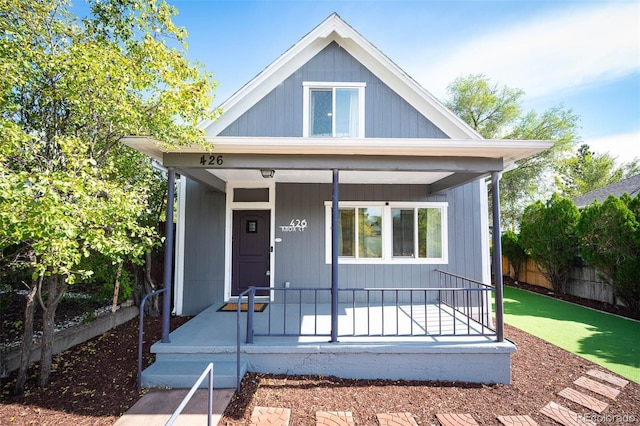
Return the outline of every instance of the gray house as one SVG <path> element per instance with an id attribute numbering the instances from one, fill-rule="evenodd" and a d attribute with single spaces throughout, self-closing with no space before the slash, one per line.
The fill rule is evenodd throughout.
<path id="1" fill-rule="evenodd" d="M 160 161 L 169 171 L 170 190 L 179 174 L 174 271 L 165 270 L 166 281 L 175 281 L 165 296 L 177 315 L 197 315 L 185 325 L 153 346 L 158 361 L 141 375 L 145 385 L 190 386 L 209 360 L 215 362 L 216 387 L 235 385 L 235 372 L 253 371 L 296 374 L 318 374 L 360 378 L 398 378 L 510 383 L 510 355 L 516 348 L 503 336 L 501 280 L 491 287 L 487 177 L 493 178 L 494 229 L 499 229 L 499 173 L 514 162 L 550 147 L 549 141 L 484 140 L 338 16 L 334 13 L 221 105 L 225 112 L 218 121 L 200 125 L 215 148 L 187 147 L 167 151 L 150 138 L 130 137 L 125 143 Z M 497 311 L 491 311 L 491 295 L 495 290 Z M 247 302 L 242 312 L 228 303 Z"/>

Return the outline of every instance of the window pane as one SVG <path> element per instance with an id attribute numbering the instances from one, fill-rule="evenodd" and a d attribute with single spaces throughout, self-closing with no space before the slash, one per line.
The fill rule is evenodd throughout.
<path id="1" fill-rule="evenodd" d="M 310 116 L 310 132 L 311 136 L 332 136 L 332 90 L 311 90 L 310 93 Z"/>
<path id="2" fill-rule="evenodd" d="M 419 258 L 442 258 L 442 223 L 441 210 L 437 208 L 422 208 L 418 210 L 418 224 L 419 246 Z"/>
<path id="3" fill-rule="evenodd" d="M 341 209 L 339 212 L 339 229 L 338 234 L 339 248 L 338 250 L 339 256 L 354 257 L 355 255 L 355 209 Z"/>
<path id="4" fill-rule="evenodd" d="M 393 257 L 415 257 L 414 230 L 414 209 L 392 209 L 393 229 Z"/>
<path id="5" fill-rule="evenodd" d="M 336 89 L 336 137 L 358 137 L 359 115 L 358 89 Z"/>
<path id="6" fill-rule="evenodd" d="M 380 206 L 371 208 L 358 208 L 358 237 L 359 239 L 358 256 L 362 258 L 382 258 L 382 231 L 381 227 L 382 223 L 382 214 Z"/>

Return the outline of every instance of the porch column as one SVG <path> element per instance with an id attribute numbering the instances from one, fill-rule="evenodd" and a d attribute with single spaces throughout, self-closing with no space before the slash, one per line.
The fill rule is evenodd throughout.
<path id="1" fill-rule="evenodd" d="M 496 326 L 497 340 L 499 343 L 504 341 L 503 289 L 502 253 L 501 248 L 501 229 L 500 208 L 499 199 L 500 201 L 499 181 L 501 177 L 501 172 L 492 172 L 491 176 L 492 182 L 492 197 L 493 219 L 493 233 L 492 237 L 493 247 L 493 265 L 495 285 Z"/>
<path id="2" fill-rule="evenodd" d="M 338 342 L 338 298 L 339 278 L 338 274 L 339 244 L 339 173 L 338 169 L 333 169 L 333 182 L 332 205 L 332 260 L 331 265 L 332 271 L 331 275 L 332 279 L 331 284 L 331 338 L 330 342 L 334 343 Z"/>
<path id="3" fill-rule="evenodd" d="M 162 343 L 170 343 L 169 335 L 170 329 L 170 323 L 172 288 L 173 266 L 174 235 L 173 222 L 174 202 L 175 180 L 175 169 L 172 167 L 168 167 L 167 194 L 166 217 L 166 232 L 164 262 L 164 274 L 163 281 L 165 290 L 163 294 L 162 315 Z"/>

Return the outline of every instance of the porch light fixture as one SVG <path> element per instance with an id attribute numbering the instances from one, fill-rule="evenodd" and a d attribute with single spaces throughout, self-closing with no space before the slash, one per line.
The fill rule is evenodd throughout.
<path id="1" fill-rule="evenodd" d="M 275 170 L 270 170 L 264 169 L 260 171 L 263 178 L 273 178 L 275 174 Z"/>

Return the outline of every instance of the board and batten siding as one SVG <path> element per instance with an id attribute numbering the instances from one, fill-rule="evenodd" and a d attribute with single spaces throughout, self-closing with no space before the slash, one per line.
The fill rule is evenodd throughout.
<path id="1" fill-rule="evenodd" d="M 482 280 L 481 231 L 478 212 L 480 208 L 481 186 L 478 181 L 449 191 L 446 195 L 428 196 L 424 185 L 353 185 L 345 184 L 340 186 L 340 201 L 381 201 L 448 202 L 448 225 L 449 263 L 444 265 L 434 264 L 399 265 L 385 264 L 343 264 L 339 266 L 339 276 L 340 288 L 427 287 L 438 287 L 437 268 L 480 281 Z M 332 187 L 328 184 L 278 184 L 276 188 L 275 237 L 281 241 L 275 243 L 275 287 L 284 287 L 286 282 L 293 288 L 320 287 L 327 288 L 331 286 L 331 266 L 325 263 L 325 201 L 331 201 Z M 289 225 L 293 221 L 305 219 L 307 226 L 303 232 L 286 232 L 280 227 Z M 328 293 L 323 293 L 322 301 L 328 297 Z"/>
<path id="2" fill-rule="evenodd" d="M 333 42 L 291 75 L 287 79 L 221 132 L 220 136 L 264 137 L 303 137 L 303 82 L 366 82 L 365 95 L 365 137 L 372 138 L 447 138 L 446 134 L 425 117 L 337 44 Z"/>
<path id="3" fill-rule="evenodd" d="M 422 264 L 410 265 L 370 264 L 366 265 L 344 264 L 339 266 L 340 288 L 425 287 L 438 285 L 437 268 L 480 281 L 483 271 L 481 227 L 479 216 L 484 185 L 479 182 L 473 182 L 437 196 L 428 195 L 424 185 L 362 185 L 340 184 L 340 200 L 345 201 L 448 202 L 448 238 L 449 264 Z M 281 183 L 276 185 L 275 236 L 281 242 L 274 242 L 275 258 L 274 287 L 284 287 L 287 281 L 290 287 L 311 287 L 331 288 L 331 266 L 325 263 L 325 201 L 330 201 L 332 196 L 332 184 L 295 184 Z M 184 259 L 184 290 L 183 315 L 197 314 L 210 305 L 224 300 L 225 195 L 197 182 L 187 180 L 186 211 Z M 295 219 L 306 220 L 307 226 L 303 232 L 284 232 L 280 226 L 287 226 Z M 329 292 L 320 295 L 319 302 L 328 302 Z"/>
<path id="4" fill-rule="evenodd" d="M 192 180 L 188 179 L 187 184 L 185 207 L 186 220 L 185 225 L 184 269 L 183 288 L 183 315 L 194 315 L 209 307 L 213 303 L 220 302 L 224 300 L 225 250 L 225 194 Z"/>

